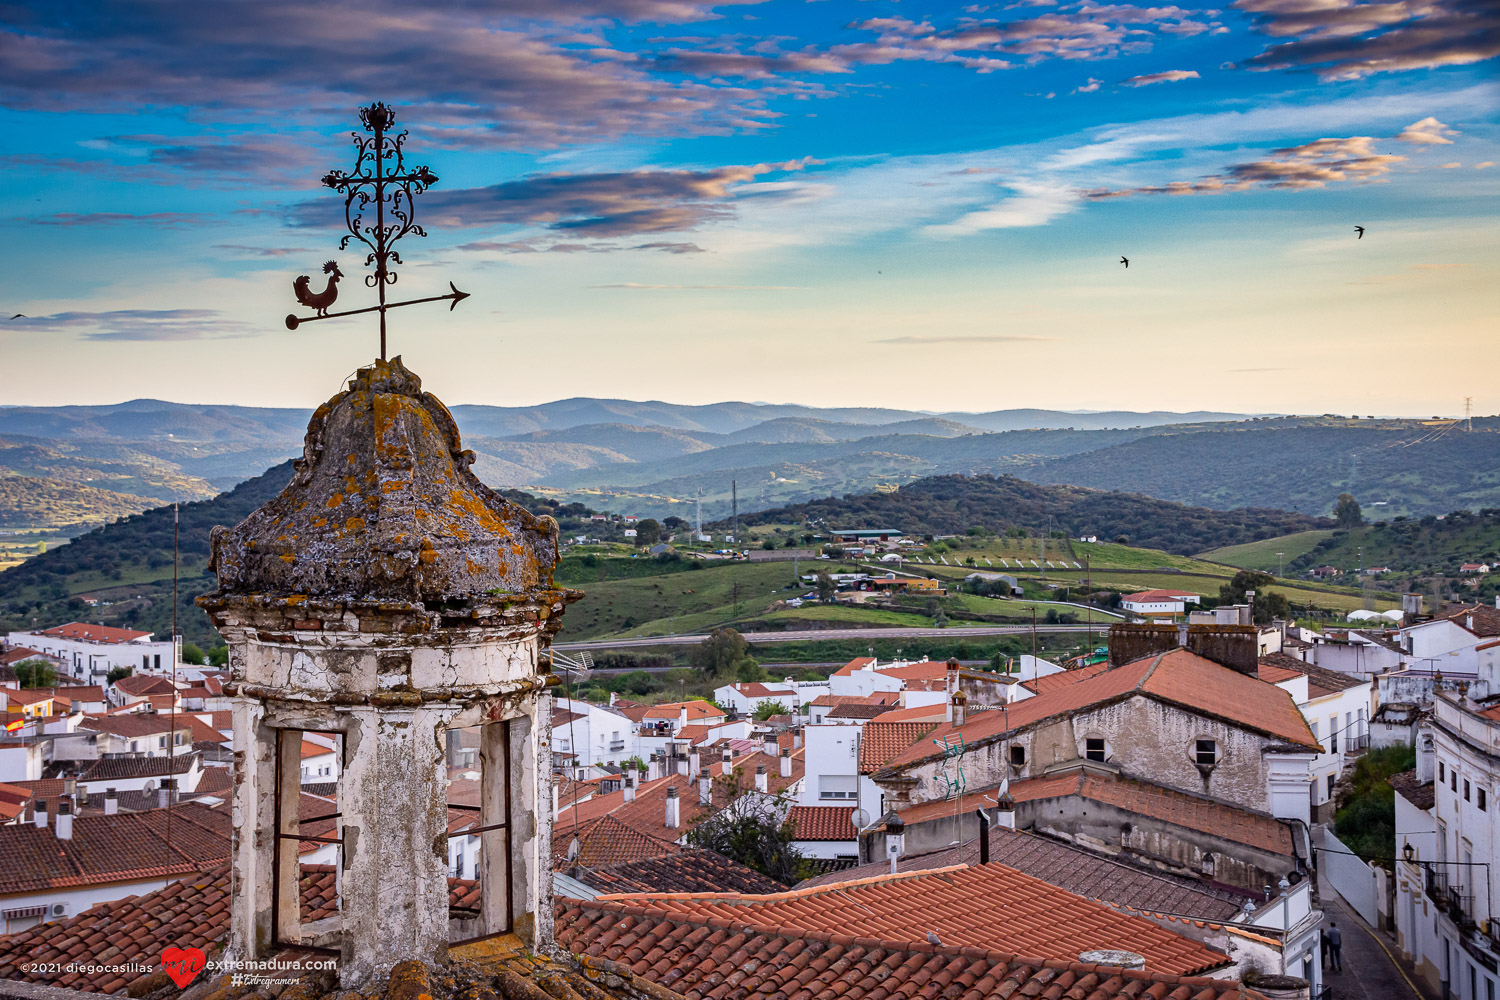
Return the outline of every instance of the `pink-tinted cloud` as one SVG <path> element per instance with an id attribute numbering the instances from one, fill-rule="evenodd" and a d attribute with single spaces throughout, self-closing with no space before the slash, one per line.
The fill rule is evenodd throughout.
<path id="1" fill-rule="evenodd" d="M 733 216 L 736 189 L 766 174 L 799 171 L 813 160 L 801 160 L 697 170 L 645 170 L 587 174 L 553 174 L 537 175 L 481 188 L 450 190 L 434 189 L 421 196 L 420 210 L 424 225 L 463 228 L 533 225 L 581 237 L 604 238 L 691 230 Z M 297 206 L 291 220 L 298 225 L 336 225 L 342 212 L 323 198 Z M 501 252 L 528 252 L 512 242 Z"/>
<path id="2" fill-rule="evenodd" d="M 1121 86 L 1138 87 L 1168 82 L 1176 82 L 1191 79 L 1199 79 L 1199 72 L 1190 70 L 1172 70 L 1134 76 L 1121 81 Z"/>
<path id="3" fill-rule="evenodd" d="M 1404 142 L 1428 145 L 1451 145 L 1453 140 L 1447 137 L 1459 134 L 1457 130 L 1451 128 L 1434 117 L 1428 116 L 1408 126 L 1394 138 Z"/>
<path id="4" fill-rule="evenodd" d="M 252 330 L 246 323 L 226 319 L 215 309 L 182 309 L 160 310 L 129 309 L 102 312 L 67 311 L 46 316 L 24 317 L 11 320 L 6 327 L 7 332 L 39 332 L 72 333 L 86 340 L 103 341 L 181 341 L 249 336 Z"/>
<path id="5" fill-rule="evenodd" d="M 1281 41 L 1242 64 L 1249 69 L 1311 69 L 1327 80 L 1352 80 L 1378 73 L 1472 64 L 1500 56 L 1500 6 L 1487 0 L 1236 0 L 1232 6 L 1251 15 L 1258 30 Z"/>
<path id="6" fill-rule="evenodd" d="M 1296 146 L 1274 150 L 1262 159 L 1233 164 L 1219 174 L 1193 180 L 1172 181 L 1165 184 L 1121 189 L 1095 189 L 1082 192 L 1090 201 L 1146 194 L 1188 195 L 1224 193 L 1258 188 L 1298 190 L 1327 187 L 1331 183 L 1381 181 L 1405 156 L 1378 153 L 1374 145 L 1378 140 L 1367 135 L 1341 138 L 1324 138 Z"/>

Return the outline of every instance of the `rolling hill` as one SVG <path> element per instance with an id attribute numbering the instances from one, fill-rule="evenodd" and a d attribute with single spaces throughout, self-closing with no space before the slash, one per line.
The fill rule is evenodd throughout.
<path id="1" fill-rule="evenodd" d="M 949 476 L 928 477 L 893 491 L 844 496 L 741 515 L 743 524 L 808 523 L 830 528 L 892 527 L 911 535 L 962 534 L 979 525 L 997 534 L 1017 527 L 1032 531 L 1059 530 L 1071 537 L 1095 535 L 1108 541 L 1123 537 L 1129 544 L 1181 554 L 1332 525 L 1328 520 L 1286 511 L 1248 508 L 1224 511 L 1188 506 L 1141 495 L 1073 487 L 1038 485 L 1012 476 Z"/>

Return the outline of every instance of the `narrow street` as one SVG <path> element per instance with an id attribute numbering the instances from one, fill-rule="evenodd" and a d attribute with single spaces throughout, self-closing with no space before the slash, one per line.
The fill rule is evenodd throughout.
<path id="1" fill-rule="evenodd" d="M 1414 986 L 1416 979 L 1403 970 L 1395 959 L 1395 945 L 1388 937 L 1372 929 L 1345 904 L 1332 886 L 1324 879 L 1320 879 L 1320 893 L 1325 915 L 1324 928 L 1326 933 L 1329 922 L 1336 923 L 1342 932 L 1342 972 L 1337 972 L 1325 964 L 1324 983 L 1331 988 L 1327 996 L 1332 1000 L 1429 1000 L 1428 996 Z"/>

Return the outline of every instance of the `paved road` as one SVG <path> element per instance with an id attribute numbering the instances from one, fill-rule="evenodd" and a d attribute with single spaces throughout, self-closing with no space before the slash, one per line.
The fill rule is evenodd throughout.
<path id="1" fill-rule="evenodd" d="M 1334 972 L 1330 966 L 1324 970 L 1324 983 L 1331 988 L 1330 1000 L 1426 1000 L 1422 994 L 1414 989 L 1387 949 L 1393 947 L 1392 943 L 1380 940 L 1384 936 L 1369 928 L 1341 899 L 1329 883 L 1324 878 L 1320 883 L 1320 893 L 1325 915 L 1325 931 L 1330 921 L 1336 922 L 1342 932 L 1342 972 Z"/>
<path id="2" fill-rule="evenodd" d="M 858 628 L 742 633 L 750 643 L 764 643 L 857 639 L 930 638 L 955 638 L 959 639 L 1009 635 L 1030 635 L 1033 626 L 977 625 L 945 628 L 931 627 Z M 649 637 L 590 640 L 554 643 L 552 647 L 561 651 L 605 649 L 668 645 L 688 645 L 700 643 L 709 637 L 706 633 Z M 1097 623 L 1093 625 L 1038 625 L 1035 630 L 1039 633 L 1105 633 L 1107 625 Z"/>

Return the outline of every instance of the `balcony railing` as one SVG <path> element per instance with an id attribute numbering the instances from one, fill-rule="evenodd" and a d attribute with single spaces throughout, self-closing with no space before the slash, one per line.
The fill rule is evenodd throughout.
<path id="1" fill-rule="evenodd" d="M 1346 738 L 1346 752 L 1351 752 L 1368 750 L 1370 742 L 1370 737 L 1368 733 Z"/>

